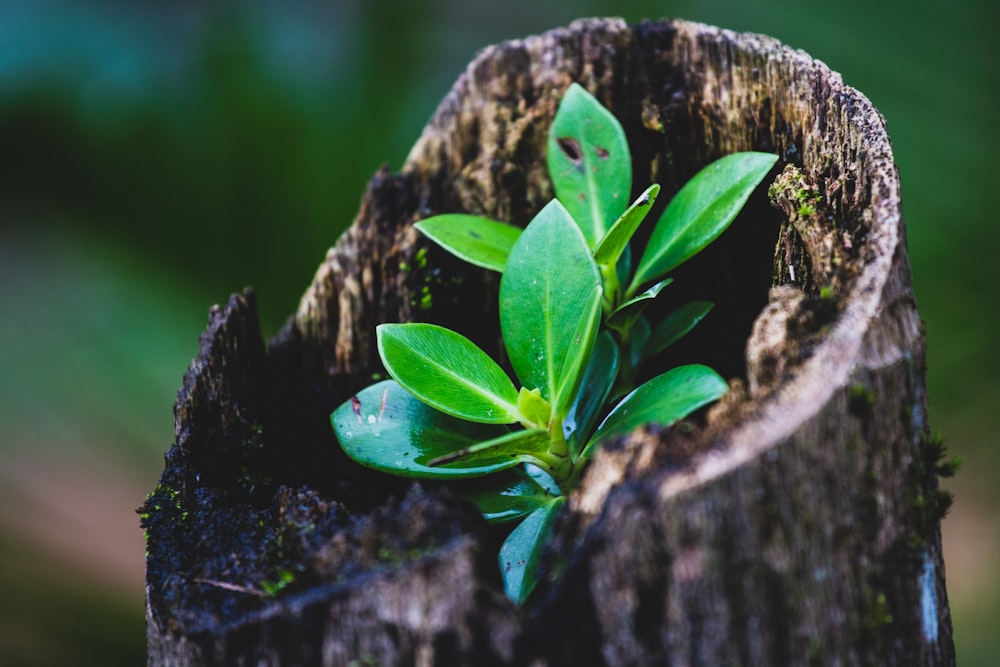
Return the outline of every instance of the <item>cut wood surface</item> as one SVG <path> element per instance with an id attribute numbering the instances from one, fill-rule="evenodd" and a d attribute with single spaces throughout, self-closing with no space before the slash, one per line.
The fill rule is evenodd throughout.
<path id="1" fill-rule="evenodd" d="M 286 327 L 265 347 L 251 291 L 214 310 L 175 407 L 176 435 L 162 478 L 141 511 L 148 537 L 147 617 L 150 664 L 480 665 L 952 665 L 955 661 L 938 525 L 950 499 L 937 487 L 941 448 L 931 437 L 926 417 L 924 334 L 912 293 L 897 173 L 884 121 L 868 100 L 823 64 L 770 38 L 675 20 L 627 25 L 611 19 L 578 21 L 566 28 L 484 49 L 457 81 L 415 144 L 400 173 L 379 172 L 371 180 L 354 223 L 327 255 Z M 553 195 L 544 157 L 546 134 L 563 91 L 576 80 L 621 120 L 633 151 L 634 196 L 654 181 L 661 185 L 660 206 L 702 165 L 742 149 L 778 153 L 779 165 L 726 233 L 706 251 L 673 274 L 672 304 L 707 298 L 717 307 L 686 341 L 662 356 L 650 373 L 690 361 L 714 366 L 732 388 L 720 404 L 670 430 L 642 429 L 601 449 L 574 493 L 543 562 L 543 582 L 522 610 L 505 599 L 495 561 L 500 535 L 442 484 L 416 483 L 365 470 L 344 456 L 330 431 L 329 412 L 381 374 L 373 329 L 381 322 L 429 321 L 456 329 L 499 358 L 498 275 L 462 263 L 421 238 L 411 225 L 433 213 L 473 213 L 523 226 Z"/>

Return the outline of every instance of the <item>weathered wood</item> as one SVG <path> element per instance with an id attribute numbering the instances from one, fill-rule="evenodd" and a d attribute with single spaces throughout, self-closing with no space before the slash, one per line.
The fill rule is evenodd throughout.
<path id="1" fill-rule="evenodd" d="M 400 174 L 379 173 L 371 181 L 355 223 L 328 254 L 293 318 L 264 352 L 251 293 L 235 296 L 212 320 L 178 397 L 176 437 L 161 482 L 141 510 L 148 534 L 147 593 L 149 664 L 735 665 L 739 664 L 950 665 L 955 663 L 938 527 L 948 499 L 937 487 L 939 448 L 928 436 L 923 333 L 911 289 L 897 174 L 884 122 L 870 102 L 822 64 L 771 39 L 679 21 L 628 25 L 616 20 L 588 20 L 532 38 L 487 48 L 468 66 L 418 140 Z M 380 321 L 430 320 L 459 330 L 499 354 L 495 275 L 467 266 L 419 239 L 411 223 L 433 213 L 467 211 L 523 225 L 553 195 L 543 160 L 546 132 L 563 90 L 574 80 L 586 86 L 622 121 L 633 150 L 636 193 L 654 180 L 663 186 L 662 202 L 709 160 L 740 149 L 777 152 L 784 160 L 769 193 L 759 192 L 719 242 L 675 274 L 676 301 L 707 297 L 718 305 L 694 337 L 660 360 L 666 366 L 694 360 L 719 368 L 734 389 L 704 417 L 668 431 L 642 430 L 601 450 L 572 498 L 544 564 L 548 576 L 523 611 L 504 599 L 494 561 L 499 536 L 440 485 L 416 485 L 362 469 L 339 452 L 328 423 L 329 412 L 380 372 L 372 332 Z"/>

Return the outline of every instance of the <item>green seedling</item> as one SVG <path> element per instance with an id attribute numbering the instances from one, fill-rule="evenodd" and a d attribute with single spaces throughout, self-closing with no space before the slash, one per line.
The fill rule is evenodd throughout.
<path id="1" fill-rule="evenodd" d="M 473 215 L 440 215 L 416 224 L 422 233 L 461 259 L 500 273 L 499 313 L 503 342 L 515 379 L 470 340 L 451 330 L 424 323 L 382 324 L 376 329 L 379 355 L 391 379 L 366 388 L 337 409 L 330 419 L 343 450 L 358 463 L 392 474 L 421 478 L 460 480 L 455 485 L 492 522 L 519 522 L 503 543 L 498 557 L 507 595 L 521 605 L 537 583 L 536 568 L 559 511 L 601 442 L 646 425 L 668 426 L 721 397 L 728 388 L 723 378 L 705 365 L 675 367 L 635 387 L 637 369 L 688 332 L 712 309 L 708 302 L 683 303 L 659 322 L 651 323 L 644 312 L 672 281 L 667 274 L 720 236 L 777 161 L 776 155 L 740 152 L 718 160 L 698 173 L 665 207 L 633 272 L 629 243 L 656 200 L 660 186 L 652 184 L 629 205 L 631 159 L 621 124 L 583 88 L 573 83 L 562 100 L 548 136 L 548 165 L 556 196 L 522 229 Z"/>

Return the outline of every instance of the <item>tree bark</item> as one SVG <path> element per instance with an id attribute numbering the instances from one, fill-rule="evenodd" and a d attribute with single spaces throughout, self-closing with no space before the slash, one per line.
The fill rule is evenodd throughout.
<path id="1" fill-rule="evenodd" d="M 176 434 L 162 478 L 141 511 L 148 537 L 147 596 L 149 664 L 483 665 L 952 665 L 955 661 L 938 526 L 950 499 L 938 488 L 941 448 L 928 434 L 923 331 L 912 293 L 897 173 L 884 121 L 868 100 L 820 62 L 770 39 L 676 20 L 627 26 L 619 20 L 585 20 L 546 34 L 487 48 L 468 66 L 425 129 L 399 175 L 381 171 L 371 181 L 354 224 L 329 252 L 288 325 L 265 348 L 251 291 L 214 310 L 175 406 Z M 564 89 L 579 81 L 621 120 L 633 150 L 635 195 L 653 181 L 662 185 L 661 203 L 710 160 L 741 149 L 775 152 L 782 157 L 770 189 L 756 193 L 732 227 L 708 250 L 674 274 L 674 303 L 705 298 L 717 307 L 686 343 L 659 360 L 665 367 L 695 361 L 715 366 L 733 387 L 721 404 L 671 430 L 643 429 L 601 449 L 572 496 L 543 563 L 543 583 L 522 610 L 505 600 L 495 562 L 500 536 L 441 484 L 413 483 L 363 469 L 344 457 L 330 431 L 329 412 L 380 373 L 373 328 L 383 321 L 431 321 L 457 329 L 499 357 L 496 276 L 454 259 L 417 236 L 411 223 L 434 213 L 469 212 L 522 225 L 553 196 L 544 161 L 545 135 Z"/>

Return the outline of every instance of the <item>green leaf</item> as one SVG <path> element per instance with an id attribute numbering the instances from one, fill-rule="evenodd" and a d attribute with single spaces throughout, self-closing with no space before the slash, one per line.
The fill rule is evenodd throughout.
<path id="1" fill-rule="evenodd" d="M 640 294 L 623 303 L 613 312 L 608 317 L 606 322 L 609 327 L 623 333 L 630 331 L 633 325 L 651 300 L 656 298 L 662 289 L 673 282 L 672 278 L 667 278 L 656 283 Z"/>
<path id="2" fill-rule="evenodd" d="M 562 495 L 560 488 L 551 475 L 541 468 L 531 463 L 526 463 L 523 469 L 528 476 L 552 497 Z"/>
<path id="3" fill-rule="evenodd" d="M 517 467 L 478 479 L 456 481 L 458 495 L 474 503 L 489 523 L 499 523 L 519 519 L 544 506 L 552 501 L 553 497 L 526 472 L 523 467 Z"/>
<path id="4" fill-rule="evenodd" d="M 622 285 L 628 284 L 629 277 L 631 276 L 632 262 L 631 246 L 626 245 L 616 265 L 616 271 L 618 283 Z"/>
<path id="5" fill-rule="evenodd" d="M 474 466 L 439 465 L 431 467 L 430 462 L 478 443 L 503 436 L 506 432 L 505 427 L 471 422 L 452 417 L 430 407 L 416 398 L 395 381 L 387 380 L 366 388 L 336 409 L 331 416 L 333 428 L 341 447 L 350 458 L 363 465 L 400 476 L 431 478 L 457 478 L 478 476 L 507 469 L 519 465 L 523 460 L 501 451 L 494 451 L 476 461 Z"/>
<path id="6" fill-rule="evenodd" d="M 419 399 L 450 415 L 475 422 L 505 424 L 520 421 L 517 405 L 518 392 L 505 372 L 484 352 L 462 335 L 440 326 L 422 323 L 402 324 L 382 324 L 377 327 L 378 349 L 383 362 L 390 375 Z"/>
<path id="7" fill-rule="evenodd" d="M 669 204 L 654 229 L 627 293 L 634 294 L 644 284 L 658 278 L 679 265 L 700 251 L 723 232 L 737 215 L 751 194 L 766 176 L 777 160 L 776 154 L 745 152 L 732 154 L 717 160 L 703 169 L 685 184 Z"/>
<path id="8" fill-rule="evenodd" d="M 683 418 L 699 408 L 721 397 L 728 389 L 725 380 L 710 368 L 700 365 L 688 365 L 676 368 L 651 379 L 627 395 L 608 415 L 600 425 L 584 451 L 583 458 L 588 458 L 596 444 L 607 438 L 628 433 L 642 425 L 653 424 L 666 427 Z"/>
<path id="9" fill-rule="evenodd" d="M 543 398 L 552 406 L 554 418 L 562 418 L 579 383 L 583 362 L 590 353 L 600 320 L 601 278 L 582 233 L 559 202 L 553 199 L 528 225 L 513 248 L 501 280 L 499 302 L 501 330 L 510 361 L 522 385 L 530 389 L 539 388 Z"/>
<path id="10" fill-rule="evenodd" d="M 482 460 L 494 460 L 500 456 L 506 456 L 527 462 L 537 462 L 544 465 L 540 460 L 548 451 L 550 436 L 547 430 L 537 429 L 527 429 L 510 432 L 489 440 L 470 445 L 458 450 L 427 461 L 427 466 L 436 467 L 452 463 L 455 467 L 474 467 Z"/>
<path id="11" fill-rule="evenodd" d="M 632 369 L 638 369 L 646 356 L 645 351 L 652 332 L 648 321 L 645 317 L 641 316 L 634 322 L 630 333 L 628 355 L 629 362 Z"/>
<path id="12" fill-rule="evenodd" d="M 653 205 L 660 189 L 659 184 L 652 184 L 625 211 L 598 242 L 594 250 L 595 262 L 600 266 L 615 266 L 636 231 Z"/>
<path id="13" fill-rule="evenodd" d="M 514 529 L 502 544 L 499 555 L 499 561 L 505 592 L 512 601 L 521 606 L 525 602 L 537 583 L 537 565 L 548 541 L 556 518 L 565 501 L 562 496 L 550 500 L 546 505 L 537 509 L 526 517 L 518 527 Z"/>
<path id="14" fill-rule="evenodd" d="M 564 422 L 564 436 L 569 444 L 571 458 L 575 461 L 594 428 L 618 374 L 619 360 L 618 346 L 609 332 L 605 331 L 599 335 L 595 344 L 577 396 Z"/>
<path id="15" fill-rule="evenodd" d="M 666 349 L 693 329 L 708 313 L 713 307 L 713 303 L 706 301 L 696 301 L 680 306 L 672 311 L 660 322 L 652 333 L 643 353 L 643 357 L 650 357 Z"/>
<path id="16" fill-rule="evenodd" d="M 551 406 L 542 398 L 540 390 L 537 388 L 529 390 L 525 387 L 521 387 L 518 397 L 518 409 L 523 418 L 526 429 L 531 425 L 547 429 L 551 418 Z"/>
<path id="17" fill-rule="evenodd" d="M 631 159 L 625 134 L 619 121 L 589 93 L 578 84 L 572 83 L 563 96 L 549 132 L 547 151 L 548 167 L 556 195 L 579 225 L 588 243 L 588 247 L 593 248 L 628 205 L 632 183 Z"/>
<path id="18" fill-rule="evenodd" d="M 584 310 L 578 313 L 578 327 L 570 342 L 564 362 L 559 372 L 559 379 L 553 404 L 553 412 L 557 419 L 561 419 L 566 415 L 578 392 L 586 366 L 600 327 L 601 319 L 601 292 L 599 286 L 595 298 L 588 304 L 584 304 Z"/>
<path id="19" fill-rule="evenodd" d="M 414 226 L 423 234 L 454 255 L 477 266 L 495 271 L 502 272 L 510 251 L 521 232 L 519 228 L 508 224 L 473 215 L 459 214 L 443 214 L 419 221 Z"/>

